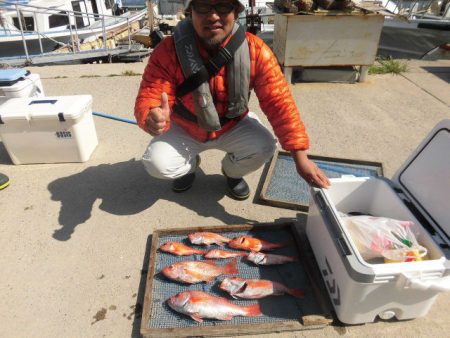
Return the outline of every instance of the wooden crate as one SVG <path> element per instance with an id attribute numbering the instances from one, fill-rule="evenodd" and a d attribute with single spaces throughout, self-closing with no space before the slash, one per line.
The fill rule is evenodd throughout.
<path id="1" fill-rule="evenodd" d="M 331 308 L 326 291 L 310 248 L 303 230 L 296 222 L 276 223 L 252 225 L 230 225 L 203 227 L 194 227 L 155 231 L 152 236 L 152 241 L 145 290 L 141 328 L 141 334 L 145 337 L 175 337 L 198 336 L 217 336 L 249 334 L 316 329 L 325 327 L 332 322 Z M 301 258 L 299 262 L 288 264 L 299 264 L 305 280 L 308 287 L 300 286 L 305 289 L 305 308 L 299 316 L 292 314 L 293 319 L 287 320 L 280 318 L 272 322 L 236 323 L 235 319 L 242 318 L 246 322 L 256 319 L 262 320 L 261 317 L 236 317 L 231 321 L 205 320 L 203 324 L 195 322 L 185 315 L 173 312 L 168 314 L 175 317 L 177 324 L 172 326 L 160 327 L 159 323 L 152 323 L 152 315 L 157 318 L 157 312 L 161 304 L 153 300 L 158 297 L 156 284 L 161 282 L 156 277 L 159 271 L 157 267 L 159 256 L 171 254 L 158 252 L 159 246 L 168 239 L 179 236 L 184 238 L 187 234 L 199 231 L 212 231 L 231 238 L 233 233 L 249 233 L 255 237 L 264 235 L 270 239 L 279 236 L 291 236 L 293 241 L 290 250 L 294 249 L 299 253 Z M 270 297 L 259 300 L 263 314 L 265 308 L 260 302 L 264 301 L 267 303 L 272 298 L 274 306 L 284 297 L 290 301 L 288 296 L 281 296 L 277 297 Z M 285 265 L 279 268 L 272 266 L 251 266 L 256 269 L 287 269 Z M 167 280 L 164 286 L 168 288 L 177 286 L 173 286 L 171 281 Z M 193 289 L 191 285 L 182 286 L 184 291 Z M 238 304 L 224 293 L 218 295 L 229 298 L 233 303 Z M 313 306 L 306 306 L 308 300 Z M 187 325 L 179 324 L 183 320 Z M 246 276 L 239 274 L 240 277 L 249 278 Z M 180 257 L 173 256 L 177 261 Z M 194 259 L 187 256 L 187 260 Z M 252 264 L 243 262 L 238 264 Z M 288 285 L 292 287 L 301 287 L 299 286 Z"/>
<path id="2" fill-rule="evenodd" d="M 361 66 L 362 77 L 359 81 L 364 81 L 369 66 L 375 61 L 380 36 L 384 20 L 384 16 L 375 13 L 355 12 L 348 13 L 344 12 L 322 11 L 309 15 L 275 14 L 275 20 L 273 50 L 279 62 L 284 68 L 285 76 L 289 83 L 291 82 L 292 71 L 294 67 L 355 66 Z"/>
<path id="3" fill-rule="evenodd" d="M 277 151 L 273 157 L 266 175 L 264 181 L 259 198 L 263 203 L 278 207 L 304 211 L 308 211 L 309 205 L 309 201 L 310 189 L 308 185 L 297 173 L 294 162 L 289 152 L 283 151 Z M 383 176 L 383 172 L 382 163 L 351 159 L 335 158 L 313 155 L 308 155 L 309 159 L 317 163 L 329 163 L 334 166 L 328 171 L 323 168 L 322 169 L 329 178 L 336 177 L 340 177 L 336 174 L 351 174 L 360 168 L 369 174 L 360 176 Z M 279 192 L 272 192 L 272 183 L 277 179 L 283 179 L 279 173 L 277 165 L 280 160 L 286 160 L 290 161 L 290 172 L 285 175 L 288 182 L 281 186 L 285 190 L 286 196 L 280 196 Z M 338 172 L 340 164 L 344 170 L 348 165 L 349 171 L 342 170 Z"/>

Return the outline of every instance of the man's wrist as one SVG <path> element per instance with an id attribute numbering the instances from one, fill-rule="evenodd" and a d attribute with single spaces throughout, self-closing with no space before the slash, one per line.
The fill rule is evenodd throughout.
<path id="1" fill-rule="evenodd" d="M 299 161 L 303 161 L 308 159 L 306 150 L 291 150 L 291 156 L 295 159 Z"/>

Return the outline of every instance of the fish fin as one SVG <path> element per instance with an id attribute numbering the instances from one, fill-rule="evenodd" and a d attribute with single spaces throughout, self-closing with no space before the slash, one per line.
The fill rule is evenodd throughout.
<path id="1" fill-rule="evenodd" d="M 194 253 L 203 255 L 207 253 L 207 251 L 199 250 L 194 250 Z"/>
<path id="2" fill-rule="evenodd" d="M 221 320 L 231 320 L 233 319 L 233 315 L 223 315 L 219 317 L 216 317 L 216 319 Z"/>
<path id="3" fill-rule="evenodd" d="M 281 245 L 278 247 L 286 247 L 292 244 L 292 241 L 289 241 L 289 240 L 278 244 Z"/>
<path id="4" fill-rule="evenodd" d="M 205 278 L 205 282 L 211 282 L 215 281 L 217 276 L 212 276 Z"/>
<path id="5" fill-rule="evenodd" d="M 244 308 L 246 312 L 245 316 L 258 316 L 262 315 L 262 313 L 259 304 L 252 304 L 254 305 L 245 306 Z"/>
<path id="6" fill-rule="evenodd" d="M 298 298 L 304 298 L 304 290 L 302 289 L 295 288 L 292 288 L 287 290 L 287 292 L 291 295 Z"/>
<path id="7" fill-rule="evenodd" d="M 203 321 L 203 320 L 198 313 L 193 313 L 195 314 L 190 315 L 191 318 L 196 321 L 202 323 Z"/>
<path id="8" fill-rule="evenodd" d="M 233 258 L 230 263 L 224 266 L 224 268 L 223 273 L 228 274 L 237 274 L 239 273 L 237 267 L 237 258 Z"/>
<path id="9" fill-rule="evenodd" d="M 230 293 L 230 295 L 233 299 L 237 299 L 240 297 L 237 297 L 234 293 Z"/>
<path id="10" fill-rule="evenodd" d="M 213 260 L 204 260 L 201 262 L 215 266 L 217 266 L 217 263 Z"/>
<path id="11" fill-rule="evenodd" d="M 278 248 L 281 248 L 289 246 L 292 243 L 289 241 L 284 241 L 286 242 L 276 243 L 264 242 L 260 251 L 271 251 Z"/>

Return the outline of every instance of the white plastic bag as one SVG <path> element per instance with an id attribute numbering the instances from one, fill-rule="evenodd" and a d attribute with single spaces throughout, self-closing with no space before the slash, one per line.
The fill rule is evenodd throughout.
<path id="1" fill-rule="evenodd" d="M 350 216 L 340 213 L 348 230 L 360 253 L 365 260 L 371 259 L 377 257 L 384 257 L 386 262 L 392 261 L 403 262 L 416 261 L 421 260 L 427 253 L 427 249 L 419 244 L 416 237 L 419 233 L 418 229 L 414 223 L 410 221 L 404 221 L 383 217 L 376 217 L 363 215 L 361 216 Z"/>

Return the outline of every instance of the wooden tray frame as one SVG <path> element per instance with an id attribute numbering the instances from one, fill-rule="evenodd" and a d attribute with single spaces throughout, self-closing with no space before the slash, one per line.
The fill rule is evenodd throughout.
<path id="1" fill-rule="evenodd" d="M 297 203 L 289 202 L 285 200 L 280 200 L 271 198 L 267 195 L 267 191 L 274 172 L 277 161 L 281 154 L 282 155 L 291 156 L 289 152 L 278 150 L 280 151 L 276 151 L 270 163 L 270 165 L 260 193 L 259 199 L 265 204 L 277 207 L 297 210 L 307 212 L 310 206 Z M 331 161 L 346 164 L 356 164 L 362 165 L 373 166 L 378 168 L 378 175 L 383 177 L 383 170 L 382 163 L 362 160 L 358 160 L 339 158 L 335 158 L 308 154 L 308 158 L 312 160 Z"/>
<path id="2" fill-rule="evenodd" d="M 312 251 L 306 238 L 304 231 L 297 231 L 295 223 L 287 222 L 285 223 L 269 223 L 253 225 L 232 225 L 197 227 L 181 228 L 166 230 L 158 230 L 153 233 L 152 237 L 151 250 L 145 289 L 143 311 L 140 332 L 143 337 L 161 338 L 168 337 L 211 336 L 233 336 L 245 334 L 252 334 L 289 331 L 298 331 L 308 329 L 317 329 L 322 328 L 330 324 L 333 320 L 331 308 L 328 297 L 326 300 L 322 295 L 327 293 L 315 261 L 312 262 L 311 257 L 313 257 Z M 153 282 L 153 277 L 155 273 L 155 265 L 159 239 L 160 237 L 170 235 L 184 235 L 192 232 L 209 231 L 218 233 L 255 230 L 270 231 L 275 231 L 288 228 L 292 232 L 299 253 L 314 296 L 322 313 L 302 316 L 298 322 L 292 321 L 278 321 L 271 323 L 264 323 L 229 325 L 197 327 L 169 328 L 148 328 L 147 326 L 151 317 L 151 306 Z"/>

